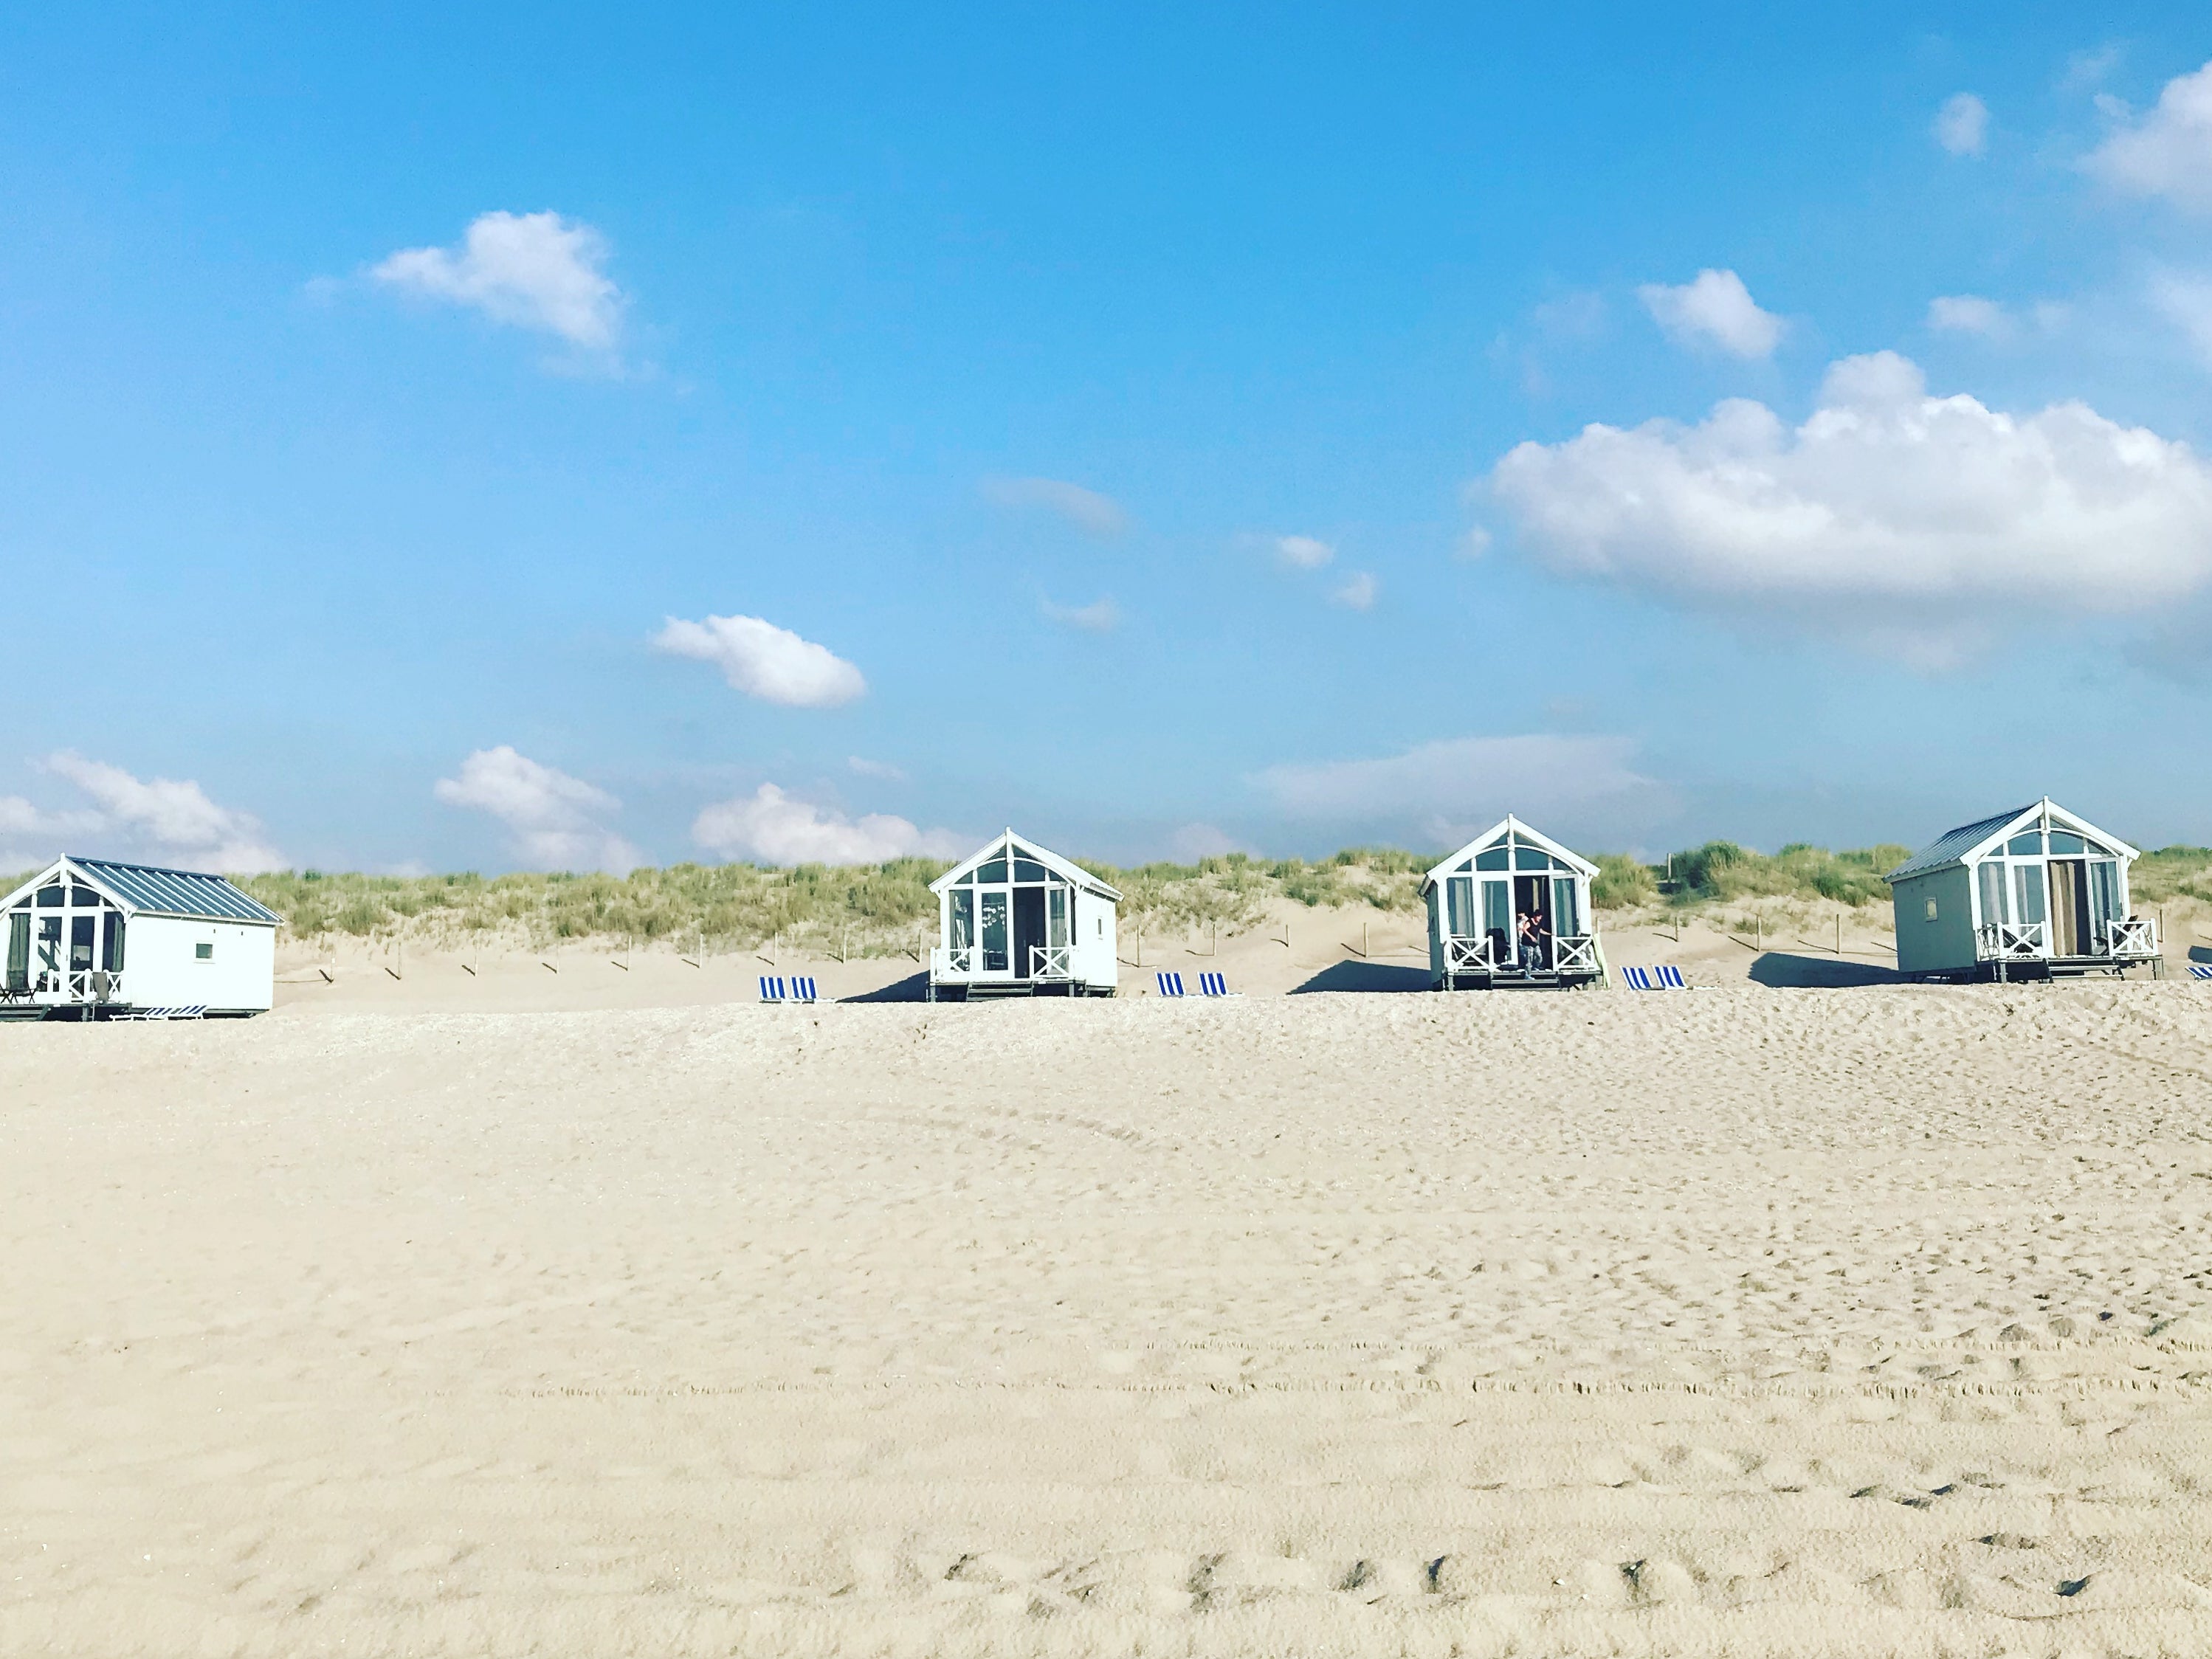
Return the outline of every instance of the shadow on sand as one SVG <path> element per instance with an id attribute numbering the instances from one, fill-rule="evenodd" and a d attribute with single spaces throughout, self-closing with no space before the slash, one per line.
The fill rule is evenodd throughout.
<path id="1" fill-rule="evenodd" d="M 1427 969 L 1348 960 L 1335 963 L 1293 988 L 1291 994 L 1325 993 L 1386 993 L 1426 992 L 1431 988 L 1431 976 Z"/>
<path id="2" fill-rule="evenodd" d="M 1759 956 L 1751 966 L 1749 978 L 1755 983 L 1768 987 L 1789 988 L 1840 988 L 1905 983 L 1895 969 L 1832 958 L 1770 952 Z"/>
<path id="3" fill-rule="evenodd" d="M 922 1002 L 927 1000 L 928 977 L 927 971 L 920 971 L 875 990 L 839 999 L 840 1002 L 865 1004 L 883 1003 Z"/>

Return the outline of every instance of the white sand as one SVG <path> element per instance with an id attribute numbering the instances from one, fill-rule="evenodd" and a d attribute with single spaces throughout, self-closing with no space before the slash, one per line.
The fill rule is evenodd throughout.
<path id="1" fill-rule="evenodd" d="M 0 1654 L 2205 1654 L 2212 1641 L 2212 989 L 2185 982 L 2050 989 L 1383 997 L 765 1011 L 750 1006 L 473 1013 L 317 1003 L 305 990 L 252 1024 L 0 1029 Z"/>

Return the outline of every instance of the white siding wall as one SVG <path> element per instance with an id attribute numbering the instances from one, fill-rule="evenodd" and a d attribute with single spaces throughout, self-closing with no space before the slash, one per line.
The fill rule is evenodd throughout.
<path id="1" fill-rule="evenodd" d="M 123 981 L 125 1000 L 138 1007 L 204 1006 L 212 1011 L 267 1011 L 273 1004 L 274 927 L 265 926 L 142 916 L 131 919 L 127 926 Z M 198 960 L 194 947 L 202 942 L 213 945 L 210 960 Z"/>

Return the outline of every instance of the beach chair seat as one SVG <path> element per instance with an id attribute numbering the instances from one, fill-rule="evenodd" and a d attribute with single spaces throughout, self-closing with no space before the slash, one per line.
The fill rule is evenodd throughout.
<path id="1" fill-rule="evenodd" d="M 1200 992 L 1202 996 L 1209 998 L 1224 998 L 1233 994 L 1227 990 L 1224 974 L 1216 971 L 1205 971 L 1200 975 Z"/>
<path id="2" fill-rule="evenodd" d="M 200 1019 L 205 1017 L 206 1005 L 195 1006 L 134 1008 L 117 1013 L 114 1018 L 140 1020 Z"/>
<path id="3" fill-rule="evenodd" d="M 1662 964 L 1653 969 L 1658 988 L 1680 990 L 1686 988 L 1680 968 L 1671 964 Z"/>
<path id="4" fill-rule="evenodd" d="M 1160 971 L 1156 974 L 1159 996 L 1165 998 L 1183 998 L 1186 994 L 1182 978 L 1179 972 Z"/>
<path id="5" fill-rule="evenodd" d="M 760 976 L 759 981 L 759 1000 L 765 1004 L 781 1003 L 786 1000 L 785 981 L 781 977 Z"/>
<path id="6" fill-rule="evenodd" d="M 1636 991 L 1649 991 L 1655 988 L 1650 969 L 1644 967 L 1623 965 L 1618 969 L 1625 988 Z"/>
<path id="7" fill-rule="evenodd" d="M 2193 978 L 2212 981 L 2212 963 L 2192 963 L 2187 964 L 2189 975 Z"/>
<path id="8" fill-rule="evenodd" d="M 817 1001 L 817 980 L 811 976 L 793 976 L 789 982 L 788 1001 L 811 1005 Z"/>

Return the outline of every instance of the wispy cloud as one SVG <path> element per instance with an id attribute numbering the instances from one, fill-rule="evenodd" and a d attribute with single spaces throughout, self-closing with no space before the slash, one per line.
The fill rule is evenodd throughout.
<path id="1" fill-rule="evenodd" d="M 1082 630 L 1103 634 L 1115 630 L 1121 620 L 1121 613 L 1116 602 L 1110 597 L 1103 597 L 1087 605 L 1076 606 L 1060 605 L 1048 599 L 1041 602 L 1041 612 L 1048 620 Z"/>
<path id="2" fill-rule="evenodd" d="M 1279 811 L 1292 818 L 1343 826 L 1413 826 L 1439 841 L 1513 811 L 1540 820 L 1552 814 L 1575 815 L 1601 806 L 1614 813 L 1656 811 L 1664 804 L 1665 790 L 1632 766 L 1633 744 L 1624 737 L 1540 734 L 1467 738 L 1428 742 L 1387 757 L 1271 766 L 1252 780 Z"/>
<path id="3" fill-rule="evenodd" d="M 1329 543 L 1311 536 L 1294 534 L 1275 537 L 1271 540 L 1275 555 L 1285 565 L 1302 569 L 1316 569 L 1330 562 L 1335 556 L 1336 550 Z"/>
<path id="4" fill-rule="evenodd" d="M 1357 572 L 1351 574 L 1347 580 L 1332 591 L 1330 596 L 1331 603 L 1344 608 L 1362 611 L 1371 609 L 1378 597 L 1379 583 L 1372 573 Z"/>
<path id="5" fill-rule="evenodd" d="M 619 289 L 603 270 L 609 252 L 605 239 L 593 228 L 550 211 L 521 214 L 493 210 L 470 223 L 459 246 L 410 248 L 394 252 L 372 269 L 373 278 L 395 289 L 473 309 L 498 323 L 551 334 L 585 351 L 611 355 L 619 344 L 625 301 Z"/>
<path id="6" fill-rule="evenodd" d="M 908 773 L 896 765 L 857 756 L 848 757 L 848 767 L 855 775 L 880 780 L 900 782 L 907 781 Z"/>
<path id="7" fill-rule="evenodd" d="M 1972 295 L 1947 295 L 1930 301 L 1927 318 L 1928 327 L 1934 331 L 1973 334 L 1993 339 L 2010 338 L 2015 330 L 2014 319 L 2003 306 L 1986 298 Z"/>
<path id="8" fill-rule="evenodd" d="M 284 859 L 268 842 L 256 817 L 213 802 L 198 781 L 161 778 L 143 780 L 122 768 L 64 750 L 50 755 L 40 764 L 43 770 L 71 784 L 93 803 L 90 808 L 46 813 L 19 796 L 0 800 L 0 834 L 118 837 L 144 853 L 228 873 L 252 873 L 283 867 Z"/>
<path id="9" fill-rule="evenodd" d="M 1960 92 L 1946 100 L 1932 122 L 1932 133 L 1940 147 L 1954 156 L 1979 157 L 1985 152 L 1990 115 L 1986 104 L 1979 96 L 1969 92 Z"/>
<path id="10" fill-rule="evenodd" d="M 2160 198 L 2191 211 L 2212 210 L 2212 62 L 2166 82 L 2154 107 L 2138 119 L 2132 117 L 2115 100 L 2106 106 L 2119 116 L 2119 125 L 2081 165 L 2112 189 L 2134 196 Z"/>
<path id="11" fill-rule="evenodd" d="M 816 863 L 836 866 L 871 864 L 912 855 L 954 856 L 964 848 L 960 837 L 945 830 L 922 831 L 907 818 L 884 814 L 867 814 L 855 820 L 835 811 L 793 798 L 773 783 L 763 783 L 754 793 L 708 805 L 698 815 L 692 830 L 694 842 L 724 857 L 745 859 L 773 865 Z"/>
<path id="12" fill-rule="evenodd" d="M 620 809 L 619 800 L 592 785 L 525 757 L 507 744 L 473 752 L 464 760 L 455 778 L 439 780 L 433 787 L 435 798 L 447 805 L 485 813 L 504 824 L 511 833 L 514 851 L 532 867 L 552 870 L 605 870 L 623 874 L 639 863 L 636 849 L 604 822 Z"/>
<path id="13" fill-rule="evenodd" d="M 997 477 L 984 479 L 981 488 L 984 497 L 998 505 L 1014 509 L 1040 509 L 1051 513 L 1090 534 L 1103 538 L 1119 536 L 1128 527 L 1128 516 L 1120 504 L 1105 495 L 1070 482 L 1042 477 Z"/>
<path id="14" fill-rule="evenodd" d="M 1759 307 L 1735 270 L 1706 269 L 1685 285 L 1645 284 L 1638 289 L 1639 300 L 1664 331 L 1679 344 L 1711 345 L 1736 356 L 1752 360 L 1770 356 L 1783 337 L 1784 325 L 1780 318 Z"/>
<path id="15" fill-rule="evenodd" d="M 714 664 L 732 687 L 762 700 L 788 707 L 823 708 L 839 706 L 863 696 L 867 684 L 859 668 L 826 648 L 758 617 L 710 616 L 700 622 L 670 617 L 651 643 L 660 653 Z"/>

